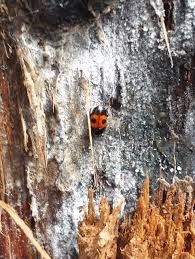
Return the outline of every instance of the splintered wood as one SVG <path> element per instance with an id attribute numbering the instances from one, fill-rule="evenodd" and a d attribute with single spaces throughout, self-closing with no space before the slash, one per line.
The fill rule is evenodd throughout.
<path id="1" fill-rule="evenodd" d="M 138 200 L 135 212 L 132 218 L 128 217 L 125 218 L 117 231 L 117 225 L 120 209 L 120 207 L 114 209 L 110 215 L 110 209 L 104 197 L 99 207 L 100 213 L 99 219 L 96 215 L 93 203 L 93 194 L 91 190 L 89 193 L 89 206 L 88 213 L 85 217 L 79 228 L 79 236 L 78 240 L 81 259 L 96 258 L 117 258 L 126 259 L 130 258 L 141 259 L 146 258 L 151 259 L 195 259 L 195 215 L 194 211 L 195 201 L 195 184 L 189 177 L 184 180 L 179 180 L 174 184 L 170 185 L 164 180 L 160 180 L 158 189 L 151 199 L 149 199 L 149 179 L 147 178 L 144 184 L 142 192 Z"/>
<path id="2" fill-rule="evenodd" d="M 170 185 L 164 181 L 159 181 L 159 187 L 151 202 L 149 202 L 149 180 L 146 179 L 142 193 L 138 201 L 135 214 L 130 223 L 125 222 L 121 225 L 119 237 L 121 246 L 119 251 L 120 251 L 120 258 L 142 258 L 143 256 L 146 258 L 161 258 L 166 259 L 173 258 L 177 259 L 186 258 L 195 258 L 195 250 L 194 229 L 195 219 L 193 211 L 194 201 L 194 191 L 192 186 L 192 182 L 186 180 L 182 181 L 177 181 L 174 185 Z M 124 238 L 126 236 L 126 241 Z"/>
<path id="3" fill-rule="evenodd" d="M 78 240 L 80 255 L 80 259 L 89 259 L 91 258 L 96 259 L 101 258 L 99 259 L 108 258 L 116 258 L 117 243 L 118 229 L 118 219 L 122 204 L 118 205 L 117 207 L 113 209 L 112 214 L 110 211 L 110 207 L 106 199 L 102 198 L 99 208 L 100 217 L 98 217 L 95 212 L 93 201 L 93 191 L 89 189 L 89 200 L 88 213 L 86 213 L 84 219 L 79 227 L 79 233 Z"/>

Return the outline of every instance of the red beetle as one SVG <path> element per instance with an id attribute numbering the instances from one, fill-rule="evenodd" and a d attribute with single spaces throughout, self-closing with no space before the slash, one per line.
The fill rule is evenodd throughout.
<path id="1" fill-rule="evenodd" d="M 108 124 L 107 123 L 108 113 L 106 109 L 100 106 L 97 106 L 91 111 L 90 116 L 91 125 L 92 133 L 96 135 L 101 135 L 105 130 Z"/>

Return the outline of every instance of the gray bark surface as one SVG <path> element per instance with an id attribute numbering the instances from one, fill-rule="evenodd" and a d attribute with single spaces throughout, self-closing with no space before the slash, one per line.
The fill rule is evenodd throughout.
<path id="1" fill-rule="evenodd" d="M 93 170 L 88 132 L 86 106 L 86 92 L 81 85 L 81 78 L 88 80 L 91 94 L 91 108 L 100 105 L 108 108 L 109 116 L 109 125 L 102 136 L 93 138 L 93 144 L 97 177 L 100 185 L 96 193 L 96 204 L 98 204 L 101 195 L 105 195 L 114 206 L 121 198 L 125 201 L 123 214 L 133 209 L 140 187 L 148 174 L 152 184 L 152 190 L 156 187 L 158 178 L 162 177 L 171 182 L 176 177 L 194 176 L 195 168 L 194 158 L 195 136 L 195 76 L 194 72 L 195 60 L 194 56 L 195 2 L 191 0 L 179 1 L 164 1 L 159 9 L 152 1 L 121 0 L 111 5 L 111 11 L 107 14 L 103 14 L 103 10 L 111 4 L 102 0 L 103 5 L 96 8 L 101 14 L 100 24 L 88 10 L 89 6 L 82 6 L 80 1 L 63 1 L 59 3 L 51 1 L 31 1 L 23 3 L 17 7 L 19 17 L 23 17 L 19 23 L 19 28 L 12 31 L 12 36 L 15 40 L 17 65 L 20 69 L 19 73 L 18 86 L 15 90 L 18 94 L 18 111 L 20 115 L 13 118 L 20 127 L 20 141 L 24 150 L 18 149 L 19 158 L 15 157 L 20 163 L 20 170 L 25 180 L 18 177 L 17 182 L 24 181 L 28 190 L 21 189 L 20 191 L 28 194 L 35 233 L 52 258 L 76 258 L 78 254 L 76 240 L 78 222 L 82 219 L 84 210 L 87 206 L 87 194 L 89 186 L 94 186 L 93 177 Z M 167 7 L 166 2 L 169 10 L 165 18 L 173 61 L 173 69 L 171 65 L 159 16 L 162 8 Z M 7 193 L 11 188 L 16 189 L 13 173 L 9 168 L 5 168 L 5 182 Z M 11 22 L 17 21 L 15 10 L 8 5 L 11 14 L 14 18 Z M 65 2 L 70 3 L 66 9 Z M 16 67 L 10 66 L 13 72 Z M 21 203 L 20 195 L 17 202 Z M 94 11 L 96 7 L 92 0 Z"/>

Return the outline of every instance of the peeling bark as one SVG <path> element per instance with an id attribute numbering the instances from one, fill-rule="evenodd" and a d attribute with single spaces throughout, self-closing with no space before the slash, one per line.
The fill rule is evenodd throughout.
<path id="1" fill-rule="evenodd" d="M 1 199 L 13 205 L 19 214 L 30 227 L 32 222 L 31 213 L 29 202 L 29 196 L 27 188 L 27 182 L 24 171 L 23 143 L 21 133 L 22 131 L 20 121 L 19 110 L 16 91 L 17 87 L 17 82 L 10 85 L 9 79 L 1 70 L 0 77 L 1 110 L 0 115 L 1 126 L 0 131 L 0 156 L 1 164 L 0 171 L 1 169 L 0 179 L 1 193 L 0 191 Z M 1 218 L 1 230 L 2 232 L 0 246 L 0 258 L 11 258 L 14 256 L 18 258 L 29 258 L 36 254 L 29 245 L 26 237 L 22 231 L 18 230 L 14 223 L 0 210 Z M 15 77 L 16 73 L 14 73 Z"/>

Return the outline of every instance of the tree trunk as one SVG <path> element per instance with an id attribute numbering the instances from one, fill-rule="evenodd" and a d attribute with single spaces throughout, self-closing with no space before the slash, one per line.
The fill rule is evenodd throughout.
<path id="1" fill-rule="evenodd" d="M 195 167 L 194 158 L 195 136 L 195 75 L 194 71 L 195 61 L 194 51 L 195 3 L 190 0 L 181 1 L 165 0 L 137 0 L 103 1 L 98 0 L 50 1 L 45 0 L 39 1 L 24 0 L 15 2 L 7 1 L 1 3 L 0 28 L 1 32 L 0 109 L 0 175 L 1 199 L 7 202 L 15 208 L 21 217 L 33 230 L 39 241 L 52 258 L 77 258 L 78 252 L 76 239 L 78 223 L 82 218 L 84 209 L 87 205 L 87 190 L 92 186 L 96 189 L 95 204 L 99 202 L 101 195 L 106 195 L 110 203 L 114 204 L 121 199 L 127 202 L 125 212 L 133 209 L 140 188 L 146 175 L 149 175 L 153 190 L 156 186 L 158 177 L 162 177 L 171 182 L 176 177 L 194 176 Z M 32 249 L 25 236 L 17 228 L 7 215 L 2 213 L 2 231 L 0 247 L 0 258 L 28 258 L 36 258 L 36 251 Z M 89 100 L 91 109 L 99 105 L 108 109 L 109 121 L 106 131 L 100 136 L 93 136 L 93 158 L 90 145 L 87 118 Z M 83 79 L 89 82 L 88 86 L 82 85 Z M 171 68 L 171 54 L 174 62 Z M 97 179 L 94 183 L 94 173 Z"/>

